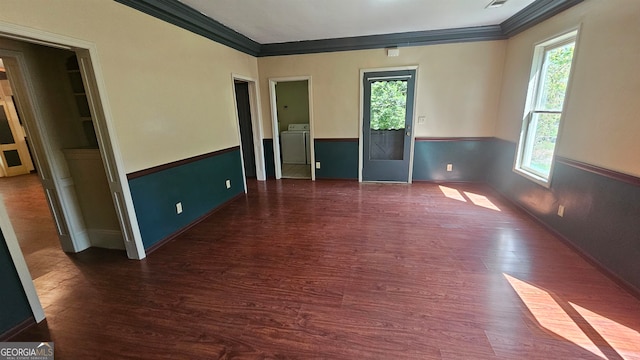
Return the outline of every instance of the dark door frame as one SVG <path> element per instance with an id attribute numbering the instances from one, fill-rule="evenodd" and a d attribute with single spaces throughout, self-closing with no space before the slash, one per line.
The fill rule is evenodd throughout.
<path id="1" fill-rule="evenodd" d="M 406 71 L 408 70 L 415 71 L 414 96 L 411 123 L 408 177 L 406 183 L 412 183 L 414 154 L 415 138 L 415 130 L 416 107 L 418 100 L 418 90 L 417 92 L 419 77 L 418 65 L 411 65 L 409 66 L 382 68 L 360 69 L 360 95 L 359 118 L 359 161 L 358 178 L 359 182 L 363 182 L 363 175 L 364 153 L 364 141 L 363 137 L 364 131 L 364 118 L 365 92 L 364 81 L 366 73 L 379 72 L 385 72 Z"/>

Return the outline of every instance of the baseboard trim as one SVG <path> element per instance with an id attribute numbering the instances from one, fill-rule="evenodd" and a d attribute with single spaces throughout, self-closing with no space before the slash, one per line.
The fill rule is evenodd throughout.
<path id="1" fill-rule="evenodd" d="M 454 142 L 463 141 L 491 141 L 495 139 L 494 137 L 417 137 L 416 136 L 415 141 L 420 142 L 425 142 L 429 141 L 433 142 L 442 141 Z"/>
<path id="2" fill-rule="evenodd" d="M 435 184 L 474 184 L 483 183 L 478 181 L 454 180 L 428 180 L 412 179 L 412 183 Z"/>
<path id="3" fill-rule="evenodd" d="M 598 260 L 588 253 L 579 247 L 564 235 L 559 232 L 554 228 L 545 222 L 530 211 L 520 204 L 514 201 L 489 183 L 485 183 L 491 188 L 502 198 L 530 217 L 534 221 L 552 233 L 562 242 L 573 250 L 579 255 L 611 280 L 617 285 L 634 297 L 640 300 L 640 290 L 630 283 L 628 282 L 612 271 Z"/>
<path id="4" fill-rule="evenodd" d="M 358 142 L 359 140 L 359 138 L 315 138 L 314 141 L 317 142 Z"/>
<path id="5" fill-rule="evenodd" d="M 20 323 L 7 331 L 1 334 L 0 335 L 0 342 L 4 342 L 9 340 L 23 331 L 32 326 L 37 324 L 34 317 L 30 315 L 30 317 Z"/>
<path id="6" fill-rule="evenodd" d="M 316 181 L 321 181 L 319 180 L 326 181 L 324 180 L 331 181 L 358 181 L 358 179 L 356 178 L 342 178 L 324 177 L 317 177 L 316 175 Z"/>
<path id="7" fill-rule="evenodd" d="M 101 248 L 121 250 L 125 250 L 124 241 L 121 231 L 117 230 L 103 229 L 87 229 L 92 246 Z"/>
<path id="8" fill-rule="evenodd" d="M 145 250 L 147 255 L 148 256 L 159 248 L 177 238 L 177 237 L 193 227 L 215 213 L 220 210 L 224 208 L 234 201 L 246 195 L 243 191 L 230 199 L 196 219 L 184 227 L 164 238 Z"/>

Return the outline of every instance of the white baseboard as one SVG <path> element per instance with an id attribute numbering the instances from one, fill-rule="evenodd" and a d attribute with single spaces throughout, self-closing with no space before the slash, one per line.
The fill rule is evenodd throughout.
<path id="1" fill-rule="evenodd" d="M 92 247 L 97 247 L 101 248 L 114 249 L 125 250 L 124 240 L 122 234 L 119 230 L 95 229 L 88 229 L 88 232 Z"/>

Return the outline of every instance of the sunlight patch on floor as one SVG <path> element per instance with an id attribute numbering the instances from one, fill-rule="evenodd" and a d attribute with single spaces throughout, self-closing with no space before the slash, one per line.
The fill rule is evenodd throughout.
<path id="1" fill-rule="evenodd" d="M 461 191 L 447 186 L 439 185 L 439 189 L 443 194 L 447 198 L 463 202 L 467 202 L 467 199 L 471 201 L 474 205 L 486 208 L 491 210 L 498 211 L 502 211 L 485 196 L 470 192 L 466 191 Z"/>
<path id="2" fill-rule="evenodd" d="M 609 343 L 624 360 L 640 360 L 640 333 L 605 317 L 580 306 L 570 302 L 569 304 Z"/>
<path id="3" fill-rule="evenodd" d="M 497 211 L 502 211 L 485 196 L 469 192 L 464 192 L 465 195 L 477 206 L 483 207 L 489 209 Z"/>
<path id="4" fill-rule="evenodd" d="M 519 296 L 540 325 L 550 331 L 594 354 L 604 359 L 608 359 L 601 351 L 552 297 L 548 292 L 544 290 L 506 274 L 503 274 L 507 280 Z"/>
<path id="5" fill-rule="evenodd" d="M 467 202 L 466 200 L 460 192 L 456 189 L 440 185 L 439 187 L 444 196 L 450 199 L 451 199 L 463 202 Z"/>

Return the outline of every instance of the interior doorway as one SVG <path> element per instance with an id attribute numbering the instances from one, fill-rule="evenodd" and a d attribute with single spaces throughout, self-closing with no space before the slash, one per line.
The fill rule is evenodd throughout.
<path id="1" fill-rule="evenodd" d="M 255 178 L 260 181 L 266 180 L 266 170 L 264 154 L 261 114 L 259 108 L 260 99 L 256 80 L 249 77 L 236 74 L 232 74 L 233 97 L 236 104 L 235 110 L 238 127 L 238 134 L 240 145 L 240 151 L 243 164 L 243 173 L 245 192 L 247 191 L 247 178 Z"/>
<path id="2" fill-rule="evenodd" d="M 98 247 L 125 250 L 125 245 L 113 201 L 111 197 L 102 158 L 93 124 L 93 119 L 78 60 L 75 52 L 69 50 L 49 48 L 41 45 L 26 44 L 5 39 L 1 42 L 8 47 L 23 48 L 32 54 L 30 60 L 31 70 L 37 75 L 33 80 L 40 90 L 37 101 L 46 113 L 39 123 L 32 124 L 44 137 L 49 146 L 47 154 L 54 168 L 54 176 L 62 180 L 65 185 L 47 187 L 47 176 L 43 171 L 39 171 L 59 234 L 62 248 L 65 252 L 78 252 L 90 247 Z M 14 90 L 18 87 L 15 75 L 10 72 L 20 72 L 20 67 L 16 59 L 9 56 L 2 56 L 9 73 L 8 86 L 12 93 L 16 92 L 18 103 L 23 105 L 31 103 Z M 25 143 L 27 139 L 31 140 L 19 123 L 20 133 L 16 132 L 16 142 Z M 66 214 L 57 213 L 58 207 L 66 210 Z"/>
<path id="3" fill-rule="evenodd" d="M 2 220 L 4 230 L 13 235 L 14 223 L 17 235 L 5 237 L 36 321 L 44 319 L 39 297 L 33 286 L 35 277 L 43 282 L 37 292 L 46 297 L 49 293 L 46 284 L 59 284 L 69 272 L 56 269 L 70 269 L 73 258 L 63 254 L 79 252 L 91 247 L 115 249 L 133 259 L 143 259 L 145 255 L 126 178 L 120 158 L 116 157 L 117 147 L 111 140 L 112 126 L 108 121 L 108 111 L 102 106 L 104 99 L 100 93 L 104 88 L 101 76 L 93 67 L 96 52 L 95 45 L 79 40 L 6 24 L 0 21 L 0 55 L 6 75 L 3 92 L 9 92 L 20 126 L 11 126 L 7 115 L 7 125 L 16 144 L 23 139 L 37 173 L 10 177 L 0 177 L 7 207 L 11 207 Z M 28 163 L 26 155 L 19 162 Z M 32 195 L 37 201 L 26 201 Z"/>
<path id="4" fill-rule="evenodd" d="M 112 126 L 108 121 L 108 113 L 102 105 L 104 100 L 99 90 L 104 88 L 100 74 L 94 70 L 92 58 L 96 56 L 95 45 L 80 40 L 0 23 L 0 54 L 14 95 L 16 108 L 23 123 L 23 131 L 30 147 L 37 172 L 54 221 L 62 249 L 66 252 L 79 252 L 90 247 L 125 249 L 129 258 L 142 259 L 145 255 L 132 201 L 121 159 L 116 156 L 117 146 L 111 140 Z"/>
<path id="5" fill-rule="evenodd" d="M 274 162 L 276 170 L 276 178 L 310 179 L 315 180 L 315 167 L 313 166 L 315 157 L 313 141 L 312 96 L 311 77 L 299 77 L 297 78 L 290 78 L 270 79 L 270 89 L 274 151 Z"/>
<path id="6" fill-rule="evenodd" d="M 26 136 L 13 97 L 13 91 L 8 79 L 4 65 L 0 57 L 0 177 L 27 174 L 34 171 L 34 167 L 26 140 Z"/>
<path id="7" fill-rule="evenodd" d="M 240 133 L 240 137 L 245 175 L 248 178 L 256 178 L 256 166 L 253 133 L 253 129 L 251 115 L 251 109 L 249 95 L 249 83 L 238 80 L 235 80 L 234 84 L 236 97 L 236 106 L 238 117 Z"/>

